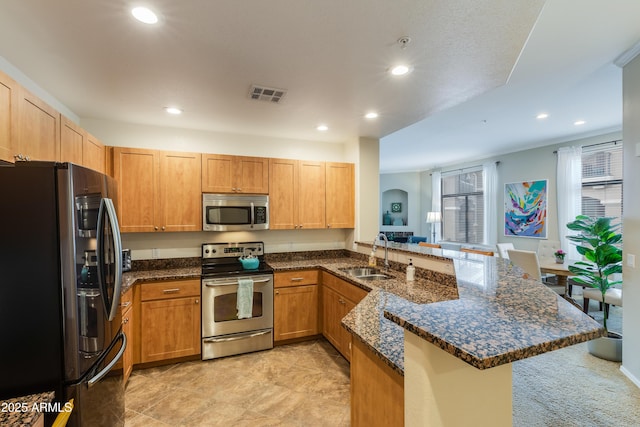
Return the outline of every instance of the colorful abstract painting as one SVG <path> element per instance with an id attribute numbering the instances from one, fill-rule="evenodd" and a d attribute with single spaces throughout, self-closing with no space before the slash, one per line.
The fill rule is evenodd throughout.
<path id="1" fill-rule="evenodd" d="M 511 236 L 535 238 L 547 238 L 547 226 L 546 222 L 547 212 L 547 180 L 538 180 L 536 181 L 530 181 L 505 184 L 504 204 L 505 206 L 505 236 Z"/>

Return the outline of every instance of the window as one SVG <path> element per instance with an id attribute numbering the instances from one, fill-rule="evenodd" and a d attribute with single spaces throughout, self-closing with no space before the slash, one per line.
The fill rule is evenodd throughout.
<path id="1" fill-rule="evenodd" d="M 471 171 L 459 171 L 448 174 L 443 173 L 442 178 L 442 231 L 443 240 L 455 242 L 482 244 L 484 235 L 484 209 L 483 176 L 481 167 Z"/>
<path id="2" fill-rule="evenodd" d="M 616 222 L 621 222 L 623 208 L 622 204 L 623 184 L 623 146 L 621 141 L 616 141 L 583 147 L 582 154 L 582 214 L 597 217 L 605 216 L 618 218 Z"/>

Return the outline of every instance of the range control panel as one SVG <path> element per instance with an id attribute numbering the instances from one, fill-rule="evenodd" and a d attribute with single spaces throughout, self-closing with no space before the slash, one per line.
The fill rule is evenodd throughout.
<path id="1" fill-rule="evenodd" d="M 237 258 L 244 255 L 245 256 L 252 255 L 258 257 L 262 257 L 264 254 L 264 242 L 238 242 L 236 243 L 206 243 L 202 245 L 202 259 L 221 258 Z"/>

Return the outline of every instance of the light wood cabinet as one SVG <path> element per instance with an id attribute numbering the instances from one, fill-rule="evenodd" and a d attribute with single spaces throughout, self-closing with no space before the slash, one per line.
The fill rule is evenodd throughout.
<path id="1" fill-rule="evenodd" d="M 60 131 L 60 113 L 24 88 L 19 86 L 18 112 L 14 136 L 17 140 L 16 147 L 18 159 L 59 161 Z"/>
<path id="2" fill-rule="evenodd" d="M 279 341 L 316 335 L 319 333 L 318 318 L 318 270 L 313 270 L 276 273 L 274 277 L 274 341 Z"/>
<path id="3" fill-rule="evenodd" d="M 269 199 L 270 205 L 270 229 L 317 229 L 326 227 L 325 202 L 325 163 L 321 162 L 281 159 L 270 159 L 270 171 L 269 175 L 270 185 Z"/>
<path id="4" fill-rule="evenodd" d="M 352 336 L 341 324 L 342 319 L 367 295 L 367 291 L 340 279 L 328 273 L 322 272 L 322 332 L 325 337 L 347 360 L 351 361 L 351 348 Z"/>
<path id="5" fill-rule="evenodd" d="M 328 228 L 354 228 L 355 224 L 355 185 L 354 164 L 350 163 L 338 163 L 332 162 L 326 164 L 326 220 Z"/>
<path id="6" fill-rule="evenodd" d="M 200 320 L 201 316 L 200 299 L 200 280 L 184 280 L 182 281 L 170 281 L 154 283 L 146 283 L 141 285 L 141 295 L 140 362 L 145 363 L 200 354 Z"/>
<path id="7" fill-rule="evenodd" d="M 89 133 L 88 132 L 84 141 L 83 140 L 82 159 L 82 164 L 86 167 L 102 173 L 106 173 L 106 147 L 98 139 Z"/>
<path id="8" fill-rule="evenodd" d="M 16 143 L 15 131 L 14 127 L 17 120 L 18 94 L 18 84 L 12 79 L 0 70 L 0 159 L 9 162 L 15 162 L 14 156 L 18 154 Z"/>
<path id="9" fill-rule="evenodd" d="M 65 162 L 70 162 L 81 165 L 83 164 L 83 148 L 87 136 L 87 132 L 79 126 L 63 115 L 60 115 L 60 127 L 61 131 L 60 136 L 60 156 L 59 160 Z"/>
<path id="10" fill-rule="evenodd" d="M 155 150 L 116 147 L 113 151 L 113 161 L 114 175 L 118 183 L 119 203 L 119 223 L 122 232 L 187 231 L 197 231 L 202 229 L 201 216 L 201 168 L 201 154 L 195 153 L 163 152 Z"/>
<path id="11" fill-rule="evenodd" d="M 356 338 L 353 342 L 350 374 L 351 380 L 351 426 L 355 427 L 376 425 L 404 427 L 404 377 L 386 365 L 383 361 Z"/>
<path id="12" fill-rule="evenodd" d="M 127 346 L 123 354 L 122 358 L 124 377 L 123 383 L 126 385 L 133 368 L 133 351 L 135 339 L 135 329 L 134 325 L 135 323 L 133 305 L 133 300 L 132 296 L 133 292 L 133 288 L 130 288 L 126 293 L 122 295 L 121 301 L 122 313 L 122 324 L 123 332 L 127 339 Z"/>
<path id="13" fill-rule="evenodd" d="M 268 159 L 264 158 L 209 154 L 202 155 L 202 192 L 215 193 L 269 194 L 269 166 Z"/>

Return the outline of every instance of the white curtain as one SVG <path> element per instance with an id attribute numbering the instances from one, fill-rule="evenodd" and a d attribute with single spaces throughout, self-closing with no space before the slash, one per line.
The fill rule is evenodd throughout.
<path id="1" fill-rule="evenodd" d="M 565 225 L 574 220 L 581 212 L 582 161 L 581 163 L 582 149 L 579 145 L 575 147 L 563 147 L 558 150 L 557 173 L 557 189 L 558 233 L 562 248 L 570 259 L 580 259 L 580 256 L 575 247 L 566 237 L 570 233 L 576 233 L 570 231 Z"/>
<path id="2" fill-rule="evenodd" d="M 494 246 L 497 242 L 497 220 L 498 215 L 496 206 L 497 200 L 498 187 L 497 166 L 495 161 L 494 161 L 483 164 L 483 185 L 484 207 L 484 235 L 483 244 Z"/>
<path id="3" fill-rule="evenodd" d="M 441 172 L 433 172 L 431 176 L 432 182 L 432 200 L 431 211 L 442 212 L 441 207 Z M 437 224 L 431 224 L 432 227 L 435 227 L 436 232 L 435 237 L 435 241 L 434 243 L 441 240 L 441 223 Z M 433 236 L 433 230 L 431 230 L 430 237 Z"/>

